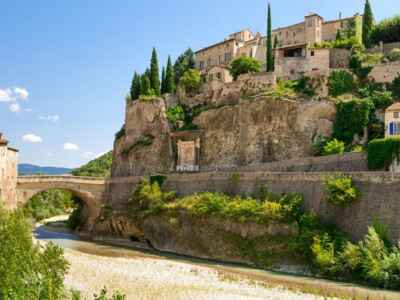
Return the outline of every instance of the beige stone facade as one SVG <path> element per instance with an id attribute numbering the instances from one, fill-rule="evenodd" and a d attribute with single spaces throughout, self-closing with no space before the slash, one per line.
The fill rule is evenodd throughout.
<path id="1" fill-rule="evenodd" d="M 0 204 L 4 205 L 5 207 L 10 209 L 15 208 L 17 177 L 18 151 L 18 150 L 8 147 L 8 142 L 0 132 Z"/>
<path id="2" fill-rule="evenodd" d="M 311 13 L 305 17 L 303 22 L 273 30 L 273 40 L 277 42 L 275 50 L 280 59 L 275 61 L 275 68 L 279 70 L 279 75 L 284 76 L 289 74 L 294 70 L 308 71 L 314 69 L 322 70 L 336 67 L 347 67 L 347 62 L 345 60 L 349 55 L 342 53 L 342 57 L 341 64 L 333 67 L 335 60 L 335 56 L 326 51 L 318 51 L 309 49 L 313 44 L 328 41 L 335 40 L 338 30 L 346 29 L 353 22 L 362 22 L 362 16 L 356 15 L 353 17 L 329 21 L 325 21 L 322 17 L 315 13 Z M 202 49 L 196 52 L 196 64 L 206 78 L 211 70 L 216 66 L 220 66 L 227 67 L 234 58 L 244 55 L 255 58 L 261 62 L 263 71 L 266 69 L 266 38 L 259 33 L 254 34 L 248 29 L 230 35 L 226 40 Z"/>
<path id="3" fill-rule="evenodd" d="M 393 137 L 399 137 L 400 135 L 400 102 L 397 102 L 386 109 L 385 114 L 385 136 L 386 138 Z"/>

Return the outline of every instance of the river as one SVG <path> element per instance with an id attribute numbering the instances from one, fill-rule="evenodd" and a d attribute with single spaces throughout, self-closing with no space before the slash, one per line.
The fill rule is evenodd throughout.
<path id="1" fill-rule="evenodd" d="M 53 242 L 64 248 L 66 258 L 70 264 L 70 268 L 65 280 L 66 288 L 80 290 L 83 296 L 90 300 L 93 293 L 100 291 L 105 285 L 108 290 L 121 290 L 126 294 L 128 300 L 151 300 L 155 299 L 176 300 L 201 300 L 218 299 L 240 300 L 244 299 L 305 300 L 316 300 L 329 299 L 320 296 L 299 292 L 297 290 L 308 291 L 324 295 L 364 295 L 363 291 L 372 292 L 365 294 L 369 299 L 400 299 L 399 294 L 394 298 L 389 293 L 381 294 L 387 298 L 372 297 L 375 291 L 352 286 L 352 292 L 348 292 L 349 286 L 310 278 L 290 276 L 231 264 L 226 264 L 190 258 L 143 249 L 137 243 L 127 243 L 123 246 L 110 245 L 82 240 L 77 236 L 57 227 L 38 226 L 34 232 L 34 237 L 41 242 Z"/>

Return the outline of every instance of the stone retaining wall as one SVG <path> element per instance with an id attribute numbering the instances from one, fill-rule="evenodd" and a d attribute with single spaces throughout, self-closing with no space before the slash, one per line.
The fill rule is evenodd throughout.
<path id="1" fill-rule="evenodd" d="M 388 226 L 390 238 L 394 241 L 400 240 L 400 175 L 394 175 L 388 172 L 358 172 L 348 173 L 353 177 L 355 186 L 361 191 L 362 199 L 358 202 L 345 209 L 328 204 L 324 199 L 324 178 L 333 173 L 322 173 L 284 172 L 280 173 L 264 172 L 202 172 L 204 173 L 180 174 L 169 174 L 164 185 L 164 189 L 177 191 L 179 195 L 186 195 L 204 191 L 211 191 L 232 194 L 251 194 L 259 192 L 262 187 L 266 187 L 269 191 L 277 193 L 299 192 L 304 195 L 306 208 L 315 212 L 325 221 L 335 223 L 338 227 L 347 232 L 355 239 L 360 239 L 366 234 L 367 228 L 376 220 Z M 111 179 L 109 183 L 110 187 L 109 199 L 116 210 L 126 211 L 127 198 L 129 198 L 140 178 L 135 177 Z"/>

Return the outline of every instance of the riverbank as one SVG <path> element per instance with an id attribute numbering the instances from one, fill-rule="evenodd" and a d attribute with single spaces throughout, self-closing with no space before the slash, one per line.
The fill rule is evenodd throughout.
<path id="1" fill-rule="evenodd" d="M 67 260 L 72 264 L 66 279 L 66 287 L 82 290 L 84 295 L 88 297 L 105 285 L 109 290 L 120 289 L 128 295 L 128 299 L 295 299 L 327 299 L 322 297 L 304 293 L 311 293 L 326 296 L 339 296 L 346 299 L 400 299 L 400 294 L 386 291 L 375 290 L 348 284 L 329 281 L 306 277 L 293 276 L 235 265 L 225 264 L 148 251 L 141 249 L 128 247 L 129 242 L 123 243 L 117 240 L 115 246 L 109 246 L 114 241 L 108 240 L 103 244 L 83 241 L 65 232 L 59 233 L 61 225 L 58 222 L 56 227 L 41 227 L 38 239 L 42 241 L 53 241 L 64 247 Z M 303 293 L 293 292 L 299 290 Z"/>

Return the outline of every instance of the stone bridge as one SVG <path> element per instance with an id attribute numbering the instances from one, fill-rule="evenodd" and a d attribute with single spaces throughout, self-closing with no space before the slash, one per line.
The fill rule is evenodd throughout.
<path id="1" fill-rule="evenodd" d="M 105 179 L 101 178 L 67 176 L 20 176 L 17 181 L 17 195 L 18 207 L 21 207 L 27 203 L 35 194 L 52 189 L 62 189 L 70 191 L 75 196 L 81 199 L 86 204 L 88 211 L 88 218 L 86 226 L 86 229 L 91 230 L 94 223 L 100 212 L 104 197 L 106 187 L 106 183 Z"/>

